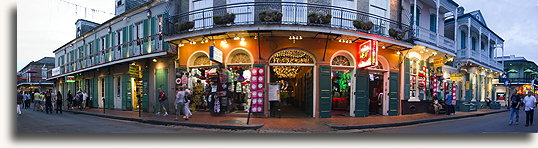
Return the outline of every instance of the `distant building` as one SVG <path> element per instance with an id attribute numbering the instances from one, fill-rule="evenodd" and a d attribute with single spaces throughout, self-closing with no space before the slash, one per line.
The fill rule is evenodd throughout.
<path id="1" fill-rule="evenodd" d="M 27 91 L 33 91 L 37 89 L 41 91 L 48 89 L 52 89 L 53 85 L 53 81 L 48 81 L 46 80 L 47 76 L 47 71 L 54 68 L 54 57 L 45 57 L 37 61 L 33 61 L 31 62 L 19 71 L 18 72 L 17 88 L 18 90 Z"/>
<path id="2" fill-rule="evenodd" d="M 504 68 L 506 79 L 501 76 L 494 81 L 496 85 L 495 89 L 497 93 L 496 96 L 501 96 L 503 95 L 510 96 L 515 93 L 520 94 L 525 94 L 529 91 L 536 91 L 534 88 L 538 85 L 535 80 L 538 76 L 538 66 L 534 62 L 526 60 L 524 57 L 516 57 L 515 55 L 503 56 L 495 59 L 499 61 L 504 61 Z M 504 83 L 508 81 L 509 87 L 505 86 Z M 507 92 L 508 87 L 512 91 Z M 535 87 L 532 86 L 533 82 Z"/>

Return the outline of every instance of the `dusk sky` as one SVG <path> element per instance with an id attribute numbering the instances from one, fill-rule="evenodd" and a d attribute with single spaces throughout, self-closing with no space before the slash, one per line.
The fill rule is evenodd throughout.
<path id="1" fill-rule="evenodd" d="M 52 51 L 65 44 L 75 38 L 75 24 L 76 20 L 81 18 L 100 23 L 105 21 L 113 16 L 109 14 L 100 13 L 81 7 L 76 7 L 62 1 L 65 1 L 83 6 L 108 12 L 114 13 L 114 0 L 17 0 L 17 70 L 19 70 L 32 61 L 36 61 L 46 56 L 54 57 Z M 469 12 L 480 9 L 486 20 L 488 26 L 505 40 L 505 55 L 513 54 L 517 56 L 523 56 L 529 60 L 538 61 L 538 8 L 536 0 L 503 0 L 454 0 L 459 4 L 465 8 L 466 12 Z"/>

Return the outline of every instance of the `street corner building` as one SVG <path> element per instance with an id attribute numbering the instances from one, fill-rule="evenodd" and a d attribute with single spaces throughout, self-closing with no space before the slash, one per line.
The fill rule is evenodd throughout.
<path id="1" fill-rule="evenodd" d="M 186 87 L 194 93 L 190 107 L 197 112 L 208 112 L 213 115 L 229 115 L 246 116 L 249 112 L 259 118 L 314 118 L 392 116 L 429 112 L 433 112 L 433 94 L 441 98 L 450 93 L 458 100 L 457 110 L 474 111 L 480 108 L 485 98 L 496 93 L 491 81 L 503 72 L 503 64 L 495 60 L 498 51 L 503 51 L 503 40 L 487 27 L 480 11 L 464 14 L 464 8 L 451 0 L 310 0 L 210 0 L 154 1 L 116 0 L 116 16 L 102 24 L 81 20 L 76 22 L 76 38 L 55 50 L 55 66 L 48 79 L 54 81 L 54 88 L 64 94 L 78 90 L 87 91 L 92 101 L 92 107 L 122 110 L 141 110 L 145 112 L 158 112 L 158 89 L 164 90 L 169 99 L 164 103 L 172 111 L 176 90 L 180 87 Z"/>

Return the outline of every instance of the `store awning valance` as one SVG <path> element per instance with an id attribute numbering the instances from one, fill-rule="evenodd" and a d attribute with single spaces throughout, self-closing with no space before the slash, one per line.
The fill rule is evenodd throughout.
<path id="1" fill-rule="evenodd" d="M 534 71 L 530 69 L 527 69 L 523 72 L 526 73 L 533 73 Z"/>
<path id="2" fill-rule="evenodd" d="M 532 75 L 538 75 L 538 72 L 533 72 Z"/>
<path id="3" fill-rule="evenodd" d="M 510 73 L 517 73 L 518 71 L 514 69 L 511 69 L 506 72 Z"/>

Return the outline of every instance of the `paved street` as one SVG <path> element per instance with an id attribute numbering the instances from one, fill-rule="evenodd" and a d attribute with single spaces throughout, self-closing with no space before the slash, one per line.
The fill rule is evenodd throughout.
<path id="1" fill-rule="evenodd" d="M 39 112 L 23 109 L 23 115 L 17 117 L 17 132 L 22 134 L 27 133 L 201 133 L 224 132 L 228 132 L 225 130 L 205 129 L 176 126 L 163 126 L 147 124 L 129 121 L 117 120 L 92 116 L 69 113 L 64 112 L 62 115 L 52 114 L 46 114 L 42 112 Z"/>
<path id="2" fill-rule="evenodd" d="M 375 129 L 357 130 L 353 132 L 370 133 L 536 133 L 538 130 L 538 122 L 536 119 L 536 112 L 535 114 L 533 126 L 525 127 L 525 112 L 520 112 L 520 120 L 519 125 L 508 125 L 509 113 L 511 112 L 504 112 L 500 113 L 494 114 L 484 116 L 444 121 L 407 126 Z"/>

